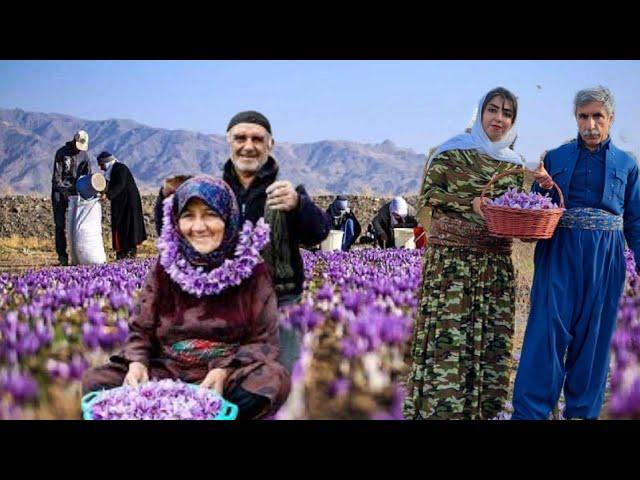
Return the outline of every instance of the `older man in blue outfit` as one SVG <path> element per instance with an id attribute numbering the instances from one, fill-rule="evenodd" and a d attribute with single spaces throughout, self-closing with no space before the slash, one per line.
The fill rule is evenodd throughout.
<path id="1" fill-rule="evenodd" d="M 626 242 L 640 260 L 640 187 L 638 166 L 634 157 L 614 146 L 609 134 L 614 117 L 614 99 L 608 88 L 598 87 L 577 92 L 574 102 L 574 111 L 579 131 L 577 139 L 548 152 L 543 161 L 544 166 L 537 172 L 533 190 L 547 194 L 555 182 L 563 192 L 567 208 L 552 239 L 537 242 L 534 259 L 535 271 L 531 294 L 531 308 L 513 394 L 514 419 L 547 419 L 555 406 L 563 388 L 566 402 L 565 418 L 597 419 L 603 404 L 609 363 L 611 338 L 615 327 L 617 310 L 625 279 L 624 247 Z M 554 188 L 555 202 L 559 200 Z"/>

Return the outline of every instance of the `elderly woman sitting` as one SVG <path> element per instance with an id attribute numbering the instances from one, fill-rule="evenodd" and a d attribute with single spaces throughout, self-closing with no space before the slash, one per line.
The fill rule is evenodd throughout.
<path id="1" fill-rule="evenodd" d="M 87 371 L 83 379 L 84 392 L 126 385 L 134 386 L 151 378 L 160 379 L 170 378 L 190 383 L 198 383 L 204 388 L 213 388 L 239 407 L 238 419 L 261 418 L 275 413 L 289 395 L 290 376 L 277 360 L 279 352 L 276 297 L 268 271 L 258 252 L 268 240 L 268 228 L 261 220 L 254 226 L 247 222 L 241 229 L 239 211 L 233 192 L 224 181 L 201 175 L 192 178 L 181 185 L 173 195 L 164 200 L 164 221 L 158 245 L 160 253 L 158 261 L 152 268 L 140 295 L 135 313 L 130 321 L 130 333 L 122 352 L 111 357 L 109 364 Z"/>

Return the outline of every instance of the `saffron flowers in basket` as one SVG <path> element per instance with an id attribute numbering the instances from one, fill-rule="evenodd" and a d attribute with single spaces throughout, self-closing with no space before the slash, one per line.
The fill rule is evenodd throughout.
<path id="1" fill-rule="evenodd" d="M 538 193 L 529 193 L 521 192 L 515 187 L 508 189 L 506 193 L 501 196 L 487 202 L 490 205 L 502 207 L 506 207 L 520 209 L 540 210 L 545 209 L 555 209 L 559 208 L 558 205 L 553 202 L 549 196 L 544 196 Z"/>
<path id="2" fill-rule="evenodd" d="M 101 392 L 95 401 L 90 402 L 91 412 L 93 420 L 207 420 L 217 416 L 223 406 L 223 400 L 214 391 L 178 381 L 167 379 L 147 382 L 134 387 L 125 386 Z"/>

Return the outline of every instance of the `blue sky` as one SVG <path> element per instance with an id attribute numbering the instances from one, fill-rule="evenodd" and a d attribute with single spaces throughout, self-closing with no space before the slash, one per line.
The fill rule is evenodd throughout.
<path id="1" fill-rule="evenodd" d="M 276 141 L 301 143 L 323 140 L 349 140 L 366 143 L 379 143 L 387 139 L 422 153 L 464 129 L 480 97 L 491 88 L 501 85 L 510 89 L 519 97 L 518 129 L 519 135 L 517 147 L 529 161 L 537 159 L 542 152 L 576 135 L 575 121 L 572 115 L 572 100 L 576 90 L 599 84 L 609 86 L 616 99 L 616 117 L 612 137 L 621 147 L 639 154 L 640 144 L 640 61 L 344 61 L 0 61 L 0 107 L 71 115 L 87 119 L 128 118 L 150 126 L 222 134 L 230 117 L 240 110 L 255 109 L 265 113 L 271 121 Z"/>

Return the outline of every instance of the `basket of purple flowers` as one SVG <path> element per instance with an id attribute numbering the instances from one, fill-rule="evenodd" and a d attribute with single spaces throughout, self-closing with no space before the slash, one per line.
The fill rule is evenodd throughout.
<path id="1" fill-rule="evenodd" d="M 157 381 L 150 381 L 134 387 L 124 386 L 106 390 L 88 393 L 82 399 L 81 406 L 84 420 L 234 420 L 238 413 L 238 406 L 224 399 L 213 390 L 201 388 L 197 385 L 166 379 Z"/>
<path id="2" fill-rule="evenodd" d="M 547 239 L 551 238 L 565 209 L 563 195 L 557 184 L 553 184 L 559 195 L 560 205 L 555 204 L 549 196 L 538 193 L 531 193 L 519 192 L 517 188 L 509 188 L 505 194 L 492 200 L 486 201 L 486 195 L 492 184 L 501 178 L 512 174 L 524 172 L 526 169 L 514 169 L 495 176 L 484 188 L 481 194 L 481 207 L 490 235 L 500 237 L 527 239 Z"/>

